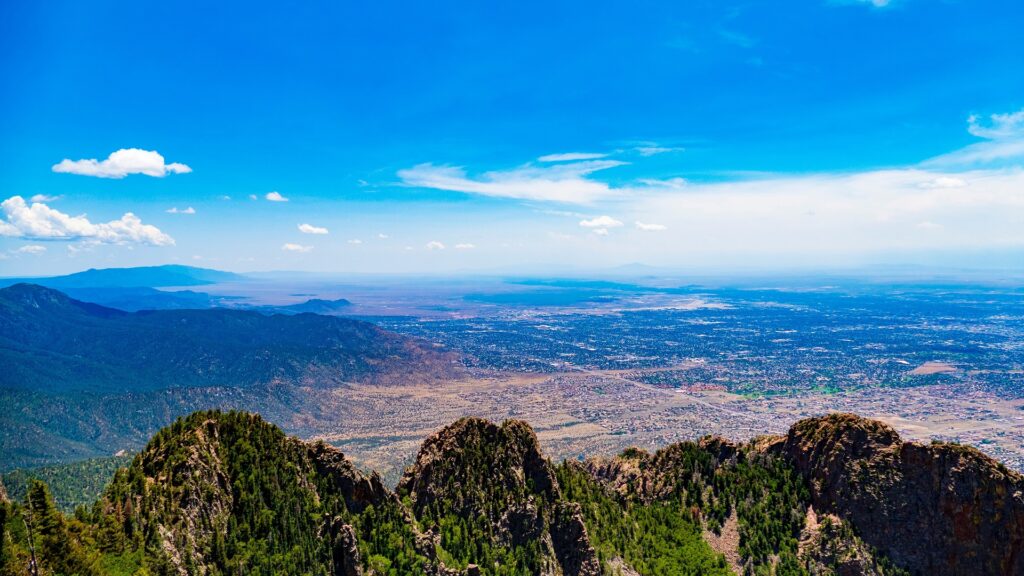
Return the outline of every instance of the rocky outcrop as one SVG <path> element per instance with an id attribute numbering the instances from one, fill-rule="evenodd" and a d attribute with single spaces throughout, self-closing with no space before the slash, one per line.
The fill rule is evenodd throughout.
<path id="1" fill-rule="evenodd" d="M 814 576 L 890 576 L 907 574 L 1024 575 L 1024 478 L 973 449 L 953 445 L 904 443 L 892 427 L 844 413 L 797 422 L 785 437 L 762 437 L 739 445 L 714 437 L 671 445 L 652 453 L 630 448 L 616 458 L 597 458 L 555 467 L 543 456 L 535 432 L 524 422 L 465 418 L 429 437 L 394 493 L 374 474 L 362 473 L 336 447 L 294 439 L 251 413 L 198 412 L 161 431 L 126 469 L 119 470 L 93 513 L 95 525 L 76 546 L 97 545 L 106 550 L 139 550 L 154 573 L 186 575 L 232 573 L 243 559 L 249 572 L 469 576 L 499 572 L 543 576 L 635 575 L 672 562 L 669 572 L 687 573 L 686 562 L 700 558 L 702 572 L 787 573 L 804 569 Z"/>
<path id="2" fill-rule="evenodd" d="M 418 520 L 430 522 L 434 510 L 441 508 L 471 524 L 483 521 L 490 527 L 485 531 L 493 536 L 493 545 L 515 549 L 540 548 L 539 557 L 534 560 L 542 566 L 540 574 L 572 576 L 599 576 L 600 570 L 595 551 L 590 544 L 578 507 L 562 500 L 553 467 L 541 453 L 538 440 L 531 427 L 523 421 L 510 420 L 499 425 L 480 418 L 463 418 L 425 440 L 414 464 L 407 470 L 397 488 L 397 493 L 411 499 L 413 512 Z"/>
<path id="3" fill-rule="evenodd" d="M 692 480 L 695 476 L 710 480 L 719 466 L 735 459 L 740 450 L 738 445 L 719 437 L 707 436 L 696 442 L 682 442 L 670 445 L 651 454 L 639 448 L 629 448 L 614 458 L 599 457 L 586 460 L 583 465 L 592 476 L 622 496 L 649 502 L 664 499 L 674 492 L 683 478 Z"/>
<path id="4" fill-rule="evenodd" d="M 483 503 L 478 494 L 468 490 L 451 491 L 453 485 L 478 487 L 486 483 L 492 490 L 512 495 L 527 490 L 532 493 L 547 496 L 552 494 L 556 483 L 551 465 L 542 457 L 536 435 L 526 422 L 510 420 L 500 425 L 478 418 L 463 418 L 426 439 L 422 445 L 414 465 L 406 471 L 398 486 L 398 492 L 411 495 L 417 513 L 439 499 L 454 500 L 462 513 L 478 513 Z"/>
<path id="5" fill-rule="evenodd" d="M 332 526 L 331 535 L 333 546 L 332 554 L 333 562 L 333 569 L 331 573 L 338 576 L 362 576 L 361 560 L 358 548 L 358 540 L 352 525 L 343 523 L 337 518 Z"/>
<path id="6" fill-rule="evenodd" d="M 601 570 L 596 553 L 589 540 L 579 504 L 571 501 L 557 504 L 552 521 L 551 532 L 554 549 L 559 562 L 566 576 L 600 576 Z"/>
<path id="7" fill-rule="evenodd" d="M 375 471 L 368 476 L 357 469 L 340 450 L 323 442 L 308 443 L 310 456 L 318 474 L 330 480 L 334 490 L 343 495 L 348 510 L 358 513 L 362 512 L 368 506 L 377 506 L 386 499 L 393 498 L 393 494 L 385 487 L 379 475 Z"/>
<path id="8" fill-rule="evenodd" d="M 874 549 L 857 536 L 850 525 L 834 515 L 818 516 L 811 506 L 807 514 L 807 522 L 801 534 L 799 549 L 801 561 L 811 576 L 886 576 L 902 573 L 884 558 L 878 558 Z"/>
<path id="9" fill-rule="evenodd" d="M 973 448 L 947 444 L 924 445 L 902 441 L 896 431 L 883 423 L 847 414 L 834 414 L 796 422 L 787 435 L 770 444 L 767 449 L 785 456 L 809 482 L 814 507 L 823 512 L 832 513 L 850 523 L 864 541 L 913 574 L 987 575 L 1024 575 L 1024 478 Z"/>

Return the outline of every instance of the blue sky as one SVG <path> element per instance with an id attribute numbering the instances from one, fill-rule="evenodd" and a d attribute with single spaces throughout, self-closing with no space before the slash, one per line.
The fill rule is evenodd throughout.
<path id="1" fill-rule="evenodd" d="M 637 262 L 686 270 L 850 266 L 882 263 L 1003 265 L 1024 259 L 1024 8 L 1017 2 L 904 0 L 787 2 L 508 3 L 310 3 L 293 6 L 220 3 L 10 2 L 0 9 L 0 274 L 48 274 L 84 268 L 180 262 L 233 270 L 310 270 L 334 272 L 415 272 L 611 266 Z"/>

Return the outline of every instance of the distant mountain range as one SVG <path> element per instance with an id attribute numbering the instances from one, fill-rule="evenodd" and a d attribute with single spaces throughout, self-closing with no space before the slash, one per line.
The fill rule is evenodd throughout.
<path id="1" fill-rule="evenodd" d="M 179 289 L 183 287 L 208 285 L 223 282 L 238 282 L 247 280 L 245 276 L 229 272 L 178 265 L 165 265 L 148 267 L 93 269 L 62 276 L 31 278 L 0 278 L 0 288 L 21 283 L 29 283 L 60 290 L 73 298 L 127 311 L 150 309 L 196 309 L 209 308 L 228 303 L 233 299 L 229 297 L 214 297 L 206 293 Z M 169 287 L 178 288 L 174 290 L 158 290 Z"/>
<path id="2" fill-rule="evenodd" d="M 176 265 L 162 265 L 149 267 L 94 269 L 63 276 L 32 278 L 0 278 L 0 288 L 21 284 L 32 284 L 57 289 L 74 299 L 126 311 L 204 309 L 222 307 L 246 309 L 268 314 L 288 314 L 311 313 L 326 315 L 340 315 L 349 311 L 353 303 L 345 299 L 328 300 L 316 298 L 294 304 L 253 306 L 247 304 L 237 296 L 213 295 L 200 291 L 180 289 L 187 286 L 200 286 L 228 282 L 244 282 L 250 280 L 250 276 L 210 269 Z M 175 288 L 170 290 L 159 288 Z"/>
<path id="3" fill-rule="evenodd" d="M 308 313 L 271 314 L 253 311 L 219 309 L 128 312 L 75 300 L 56 290 L 32 284 L 19 284 L 0 289 L 0 391 L 3 401 L 0 470 L 14 465 L 39 464 L 100 454 L 125 447 L 118 441 L 149 433 L 178 415 L 205 406 L 245 406 L 282 415 L 317 390 L 325 391 L 354 382 L 385 385 L 391 382 L 434 381 L 452 377 L 460 368 L 454 356 L 414 339 L 392 333 L 365 322 Z M 345 304 L 322 302 L 312 308 L 333 308 Z M 13 442 L 19 432 L 26 435 Z"/>
<path id="4" fill-rule="evenodd" d="M 477 576 L 662 576 L 683 575 L 868 576 L 937 575 L 1012 576 L 1024 573 L 1024 478 L 971 448 L 943 444 L 921 445 L 902 441 L 889 426 L 844 413 L 800 421 L 784 436 L 764 437 L 739 445 L 717 437 L 669 445 L 653 453 L 633 448 L 616 457 L 554 463 L 544 457 L 534 431 L 526 422 L 511 420 L 498 424 L 476 418 L 463 418 L 426 439 L 395 490 L 388 489 L 377 474 L 360 472 L 337 448 L 293 439 L 255 414 L 207 411 L 183 418 L 156 434 L 131 464 L 118 471 L 96 504 L 65 517 L 55 506 L 46 485 L 34 480 L 19 489 L 25 500 L 0 503 L 0 572 L 19 574 L 31 557 L 26 522 L 34 527 L 34 552 L 46 574 L 281 574 Z"/>
<path id="5" fill-rule="evenodd" d="M 179 265 L 163 265 L 162 266 L 98 269 L 91 269 L 63 276 L 32 278 L 0 278 L 0 287 L 21 283 L 31 283 L 57 289 L 116 287 L 125 288 L 147 288 L 197 286 L 225 282 L 245 280 L 245 276 L 229 272 Z"/>

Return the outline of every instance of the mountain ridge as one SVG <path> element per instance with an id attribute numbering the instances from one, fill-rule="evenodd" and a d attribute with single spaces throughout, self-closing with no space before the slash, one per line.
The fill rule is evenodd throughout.
<path id="1" fill-rule="evenodd" d="M 178 416 L 206 407 L 240 408 L 267 413 L 280 422 L 295 421 L 292 432 L 309 419 L 323 417 L 325 392 L 357 383 L 380 386 L 407 383 L 435 384 L 460 377 L 463 369 L 458 356 L 423 341 L 391 332 L 364 321 L 309 313 L 275 314 L 233 309 L 169 310 L 127 312 L 75 300 L 53 289 L 27 283 L 0 289 L 0 383 L 0 400 L 7 408 L 0 416 L 0 470 L 80 459 L 139 447 L 152 433 Z"/>
<path id="2" fill-rule="evenodd" d="M 373 574 L 602 576 L 606 574 L 805 574 L 809 575 L 1020 574 L 1021 541 L 999 536 L 1013 531 L 1024 506 L 1020 496 L 1024 478 L 969 447 L 905 443 L 884 424 L 846 414 L 801 420 L 785 435 L 736 444 L 715 437 L 669 445 L 652 454 L 632 448 L 615 457 L 556 464 L 544 457 L 532 427 L 515 419 L 500 423 L 465 417 L 429 436 L 394 492 L 373 473 L 361 473 L 340 451 L 325 444 L 295 440 L 254 414 L 208 411 L 191 415 L 160 431 L 128 467 L 119 470 L 98 504 L 67 519 L 44 506 L 36 514 L 54 517 L 42 553 L 63 537 L 73 566 L 94 566 L 93 574 L 119 574 L 102 567 L 118 562 L 151 572 L 177 574 Z M 928 489 L 927 475 L 942 477 L 952 474 L 973 476 L 992 498 L 951 491 L 947 501 L 964 506 L 980 501 L 978 541 L 972 545 L 916 533 L 914 538 L 891 537 L 898 531 L 929 523 L 936 534 L 956 529 L 958 519 L 919 505 L 910 495 Z M 902 488 L 873 491 L 875 505 L 849 504 L 850 482 L 861 469 L 871 469 L 874 482 Z M 922 461 L 901 462 L 878 453 L 908 450 L 935 450 L 938 474 L 910 474 Z M 0 559 L 9 563 L 25 556 L 11 522 L 25 513 L 20 504 L 5 504 L 5 529 L 12 544 Z M 740 537 L 730 560 L 706 543 L 711 535 L 737 529 Z M 889 533 L 873 514 L 899 508 L 910 516 L 889 518 Z M 35 486 L 36 502 L 48 502 L 45 487 Z M 992 508 L 993 499 L 1003 498 L 1005 508 Z M 59 561 L 43 558 L 56 571 Z"/>
<path id="3" fill-rule="evenodd" d="M 19 278 L 0 278 L 0 287 L 21 283 L 30 283 L 58 289 L 63 288 L 100 288 L 111 287 L 134 288 L 150 288 L 205 285 L 230 281 L 243 281 L 246 277 L 240 274 L 204 268 L 170 264 L 166 265 L 122 268 L 90 269 L 62 276 Z"/>

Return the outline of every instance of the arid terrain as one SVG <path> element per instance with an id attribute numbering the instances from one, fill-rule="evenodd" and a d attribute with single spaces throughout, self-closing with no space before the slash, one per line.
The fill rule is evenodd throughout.
<path id="1" fill-rule="evenodd" d="M 340 447 L 360 465 L 380 471 L 390 480 L 395 481 L 424 438 L 451 420 L 471 415 L 498 420 L 517 418 L 532 422 L 549 455 L 557 459 L 616 453 L 629 446 L 652 448 L 710 434 L 743 440 L 762 434 L 782 434 L 798 419 L 834 411 L 853 412 L 889 423 L 908 439 L 954 441 L 975 446 L 1017 470 L 1024 468 L 1024 399 L 1009 400 L 959 385 L 932 385 L 901 389 L 868 389 L 827 394 L 814 393 L 772 398 L 751 398 L 716 390 L 693 391 L 652 386 L 633 380 L 618 370 L 483 377 L 439 386 L 381 387 L 358 385 L 335 391 L 333 402 L 342 412 L 335 422 L 320 422 L 323 431 L 314 435 Z"/>

